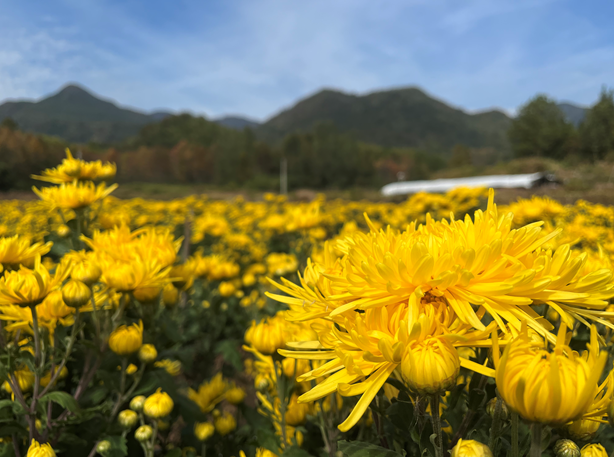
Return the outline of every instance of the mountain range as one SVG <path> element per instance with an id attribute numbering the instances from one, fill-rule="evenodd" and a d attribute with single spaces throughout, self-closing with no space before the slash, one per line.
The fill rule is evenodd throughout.
<path id="1" fill-rule="evenodd" d="M 319 123 L 332 122 L 340 131 L 351 134 L 361 141 L 391 147 L 414 147 L 432 151 L 448 152 L 457 143 L 476 148 L 493 148 L 505 153 L 510 151 L 506 133 L 512 119 L 503 112 L 494 110 L 471 114 L 433 98 L 417 87 L 410 87 L 374 92 L 364 95 L 355 95 L 333 90 L 322 90 L 301 100 L 261 124 L 240 116 L 231 116 L 210 120 L 230 129 L 251 128 L 261 139 L 276 143 L 291 133 L 309 130 Z M 0 122 L 7 117 L 12 118 L 22 130 L 61 138 L 72 143 L 89 143 L 116 144 L 136 135 L 145 125 L 158 122 L 173 115 L 167 112 L 146 113 L 121 107 L 114 102 L 96 97 L 82 86 L 70 84 L 54 94 L 37 102 L 29 101 L 9 101 L 0 105 Z M 576 125 L 584 118 L 585 109 L 569 103 L 561 103 L 560 107 L 567 118 Z"/>

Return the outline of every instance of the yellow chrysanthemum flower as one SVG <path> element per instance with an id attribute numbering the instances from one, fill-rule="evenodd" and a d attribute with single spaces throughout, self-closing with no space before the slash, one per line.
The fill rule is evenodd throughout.
<path id="1" fill-rule="evenodd" d="M 49 242 L 45 243 L 40 242 L 32 244 L 29 238 L 17 235 L 10 237 L 4 237 L 0 238 L 0 271 L 3 269 L 17 269 L 22 265 L 31 269 L 37 257 L 41 257 L 48 253 L 53 243 Z"/>
<path id="2" fill-rule="evenodd" d="M 64 183 L 58 186 L 52 187 L 45 187 L 40 190 L 35 187 L 31 188 L 42 200 L 50 204 L 52 208 L 69 209 L 75 210 L 87 207 L 94 203 L 103 199 L 112 193 L 118 186 L 115 184 L 108 187 L 103 183 L 96 185 L 92 182 L 89 181 L 85 182 L 78 182 Z"/>
<path id="3" fill-rule="evenodd" d="M 27 452 L 26 457 L 56 457 L 56 454 L 50 444 L 44 443 L 46 444 L 41 444 L 35 440 L 32 440 L 31 444 Z"/>
<path id="4" fill-rule="evenodd" d="M 133 324 L 129 326 L 123 325 L 114 330 L 112 334 L 109 337 L 108 345 L 113 352 L 121 356 L 128 356 L 138 351 L 142 345 L 143 333 L 143 325 L 141 320 L 138 324 Z"/>
<path id="5" fill-rule="evenodd" d="M 70 182 L 77 180 L 90 180 L 95 181 L 112 179 L 116 173 L 116 165 L 108 162 L 103 164 L 101 161 L 87 162 L 80 159 L 75 159 L 68 148 L 65 151 L 67 156 L 58 167 L 44 170 L 41 176 L 32 175 L 32 178 L 42 181 L 58 184 Z"/>
<path id="6" fill-rule="evenodd" d="M 52 276 L 41 263 L 40 256 L 36 256 L 32 270 L 22 266 L 18 271 L 7 271 L 0 280 L 0 305 L 16 305 L 24 307 L 39 305 L 52 291 L 58 288 L 70 272 L 70 265 L 66 262 L 61 262 Z"/>
<path id="7" fill-rule="evenodd" d="M 496 383 L 502 398 L 510 408 L 529 421 L 559 426 L 580 418 L 588 411 L 599 389 L 598 382 L 607 359 L 607 353 L 599 351 L 596 328 L 591 327 L 591 341 L 583 355 L 579 355 L 566 345 L 567 336 L 564 322 L 559 331 L 556 345 L 551 353 L 537 346 L 529 337 L 527 326 L 523 324 L 523 330 L 520 335 L 508 344 L 499 362 L 496 352 L 498 351 L 495 345 Z"/>

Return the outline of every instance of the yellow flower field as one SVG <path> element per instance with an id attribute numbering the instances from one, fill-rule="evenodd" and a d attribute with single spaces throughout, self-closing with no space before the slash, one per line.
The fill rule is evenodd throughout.
<path id="1" fill-rule="evenodd" d="M 0 439 L 0 456 L 295 456 L 541 456 L 605 456 L 614 449 L 613 363 L 614 307 L 614 208 L 578 201 L 573 206 L 538 197 L 498 207 L 495 193 L 486 189 L 457 189 L 444 195 L 415 194 L 402 203 L 328 200 L 323 194 L 311 202 L 288 202 L 284 196 L 266 194 L 263 201 L 213 201 L 204 195 L 169 201 L 113 198 L 115 164 L 82 161 L 69 154 L 61 164 L 34 177 L 46 183 L 35 190 L 39 201 L 0 201 Z"/>

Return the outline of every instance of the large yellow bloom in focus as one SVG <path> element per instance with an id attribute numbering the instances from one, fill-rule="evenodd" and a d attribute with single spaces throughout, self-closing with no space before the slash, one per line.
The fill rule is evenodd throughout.
<path id="1" fill-rule="evenodd" d="M 0 280 L 0 305 L 16 305 L 24 307 L 39 305 L 50 293 L 60 287 L 63 280 L 67 277 L 70 272 L 70 265 L 66 262 L 60 262 L 52 276 L 45 267 L 41 264 L 40 257 L 37 256 L 32 269 L 27 268 L 22 266 L 18 271 L 7 271 Z"/>
<path id="2" fill-rule="evenodd" d="M 553 351 L 549 352 L 541 347 L 536 347 L 536 343 L 530 339 L 526 325 L 520 335 L 508 344 L 499 362 L 497 354 L 498 350 L 495 345 L 496 384 L 501 396 L 508 406 L 526 420 L 558 426 L 580 418 L 589 411 L 599 389 L 598 382 L 607 359 L 607 352 L 599 352 L 596 327 L 591 327 L 591 340 L 582 356 L 573 351 L 566 343 L 569 337 L 566 333 L 566 327 L 563 322 L 559 331 L 556 344 Z"/>
<path id="3" fill-rule="evenodd" d="M 30 239 L 26 237 L 17 235 L 10 237 L 4 237 L 0 238 L 0 272 L 2 268 L 17 269 L 21 265 L 30 268 L 32 267 L 37 256 L 42 256 L 48 253 L 53 243 L 49 242 L 45 243 L 40 242 L 31 244 Z"/>
<path id="4" fill-rule="evenodd" d="M 52 187 L 45 187 L 40 190 L 35 187 L 31 188 L 42 200 L 50 204 L 53 208 L 68 209 L 79 209 L 87 207 L 96 202 L 105 198 L 117 188 L 117 183 L 108 187 L 103 183 L 96 185 L 90 181 L 85 182 L 78 182 L 64 183 L 58 186 Z"/>
<path id="5" fill-rule="evenodd" d="M 444 300 L 461 321 L 481 330 L 485 328 L 478 314 L 478 309 L 490 314 L 501 330 L 518 332 L 524 319 L 540 334 L 554 340 L 548 331 L 553 328 L 528 306 L 546 303 L 557 311 L 569 326 L 575 318 L 583 322 L 590 318 L 614 329 L 614 324 L 602 319 L 608 298 L 614 296 L 613 271 L 606 268 L 588 272 L 582 270 L 587 261 L 587 255 L 574 252 L 565 244 L 553 252 L 541 248 L 560 231 L 544 235 L 541 231 L 541 223 L 534 223 L 516 230 L 511 229 L 513 214 L 499 215 L 491 190 L 487 211 L 476 210 L 474 219 L 433 221 L 428 215 L 425 225 L 412 224 L 400 234 L 391 229 L 377 231 L 370 221 L 371 233 L 354 232 L 334 246 L 344 254 L 340 260 L 327 253 L 331 259 L 324 264 L 309 262 L 299 286 L 282 279 L 282 284 L 274 283 L 279 289 L 289 295 L 268 295 L 292 308 L 289 320 L 308 320 L 320 317 L 342 316 L 355 310 L 365 310 L 418 301 L 427 293 Z"/>

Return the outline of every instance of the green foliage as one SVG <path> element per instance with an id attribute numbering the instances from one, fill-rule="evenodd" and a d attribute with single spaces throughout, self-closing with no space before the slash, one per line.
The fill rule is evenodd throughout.
<path id="1" fill-rule="evenodd" d="M 608 90 L 604 88 L 601 93 L 599 101 L 589 110 L 584 121 L 580 127 L 580 138 L 581 138 L 583 154 L 593 160 L 603 159 L 614 152 L 614 90 Z"/>
<path id="2" fill-rule="evenodd" d="M 553 158 L 563 158 L 566 154 L 565 146 L 573 131 L 573 126 L 569 123 L 556 103 L 544 95 L 538 95 L 521 107 L 517 116 L 512 122 L 508 134 L 514 152 L 517 157 L 529 157 L 533 156 Z"/>
<path id="3" fill-rule="evenodd" d="M 358 441 L 338 441 L 338 449 L 347 457 L 400 457 L 403 455 L 388 449 L 369 443 Z"/>
<path id="4" fill-rule="evenodd" d="M 324 90 L 299 102 L 291 108 L 282 112 L 265 123 L 257 132 L 264 138 L 273 141 L 279 141 L 294 132 L 309 132 L 317 124 L 324 121 L 332 122 L 341 132 L 351 134 L 359 141 L 390 147 L 404 147 L 417 148 L 432 152 L 448 153 L 456 144 L 461 143 L 471 147 L 492 147 L 509 153 L 506 133 L 510 120 L 504 113 L 493 111 L 472 115 L 451 107 L 432 98 L 418 88 L 404 88 L 371 93 L 363 96 L 357 96 L 330 90 Z"/>

